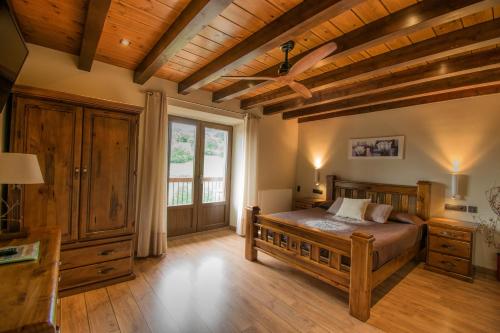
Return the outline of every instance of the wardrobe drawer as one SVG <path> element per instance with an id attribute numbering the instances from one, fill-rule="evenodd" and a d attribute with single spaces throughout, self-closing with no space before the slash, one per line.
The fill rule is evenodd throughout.
<path id="1" fill-rule="evenodd" d="M 62 251 L 61 254 L 61 270 L 93 264 L 132 256 L 132 240 L 127 240 L 125 241 L 117 242 L 106 244 Z"/>
<path id="2" fill-rule="evenodd" d="M 432 226 L 429 226 L 429 233 L 435 235 L 451 238 L 459 240 L 468 241 L 470 242 L 472 239 L 472 235 L 470 232 L 457 230 L 453 230 L 453 229 L 434 226 L 430 225 Z"/>
<path id="3" fill-rule="evenodd" d="M 440 268 L 446 271 L 452 272 L 466 276 L 470 276 L 471 265 L 471 261 L 443 254 L 438 253 L 433 251 L 429 251 L 428 265 Z"/>
<path id="4" fill-rule="evenodd" d="M 102 281 L 132 273 L 132 257 L 125 258 L 86 266 L 65 270 L 60 272 L 61 278 L 59 285 L 60 289 L 65 289 L 101 281 Z"/>
<path id="5" fill-rule="evenodd" d="M 467 259 L 470 259 L 471 255 L 471 243 L 440 237 L 433 235 L 429 235 L 429 249 L 435 251 L 460 257 Z"/>

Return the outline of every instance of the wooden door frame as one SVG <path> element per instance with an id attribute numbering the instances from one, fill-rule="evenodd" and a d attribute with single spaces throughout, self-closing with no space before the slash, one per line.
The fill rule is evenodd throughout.
<path id="1" fill-rule="evenodd" d="M 232 165 L 233 127 L 230 125 L 226 125 L 173 115 L 168 115 L 168 152 L 167 185 L 170 177 L 171 140 L 172 136 L 171 123 L 176 122 L 188 124 L 196 126 L 195 158 L 195 162 L 193 166 L 193 192 L 192 196 L 193 202 L 192 206 L 193 210 L 194 231 L 191 233 L 200 232 L 199 227 L 199 211 L 202 204 L 202 183 L 201 178 L 204 147 L 204 128 L 209 127 L 228 131 L 228 145 L 226 169 L 225 200 L 226 207 L 225 210 L 225 224 L 229 225 L 231 186 L 232 181 L 231 177 Z M 168 207 L 168 209 L 175 209 L 178 207 L 185 207 L 189 205 L 177 206 Z M 167 200 L 168 202 L 168 193 Z"/>

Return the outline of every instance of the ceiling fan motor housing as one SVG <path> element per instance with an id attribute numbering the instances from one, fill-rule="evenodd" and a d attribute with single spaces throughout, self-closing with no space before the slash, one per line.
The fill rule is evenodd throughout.
<path id="1" fill-rule="evenodd" d="M 289 71 L 291 67 L 291 65 L 288 61 L 286 62 L 282 62 L 279 67 L 278 71 L 278 75 L 280 75 L 280 76 L 288 74 Z"/>
<path id="2" fill-rule="evenodd" d="M 291 67 L 291 65 L 288 60 L 288 53 L 292 50 L 293 50 L 295 43 L 291 40 L 281 45 L 281 49 L 285 54 L 285 61 L 280 64 L 278 71 L 278 75 L 283 76 L 281 75 L 286 75 L 289 71 Z"/>

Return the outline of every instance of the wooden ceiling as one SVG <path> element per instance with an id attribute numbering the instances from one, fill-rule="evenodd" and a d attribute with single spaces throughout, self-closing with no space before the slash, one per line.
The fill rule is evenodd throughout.
<path id="1" fill-rule="evenodd" d="M 284 120 L 300 117 L 301 122 L 351 114 L 357 110 L 361 113 L 392 107 L 396 101 L 406 101 L 406 104 L 460 96 L 492 93 L 500 82 L 498 70 L 500 66 L 500 0 L 423 0 L 127 0 L 11 0 L 23 33 L 28 42 L 79 55 L 81 69 L 90 70 L 94 59 L 136 71 L 133 80 L 142 84 L 153 75 L 179 83 L 179 91 L 184 94 L 196 89 L 212 90 L 215 102 L 239 97 L 243 109 L 263 105 L 265 114 L 283 113 Z M 333 39 L 340 48 L 312 69 L 296 78 L 313 91 L 313 98 L 305 100 L 282 84 L 259 81 L 232 81 L 221 79 L 221 75 L 275 75 L 283 56 L 278 45 L 291 38 L 297 43 L 291 54 L 291 63 L 295 62 L 313 49 Z M 130 46 L 120 44 L 121 39 L 129 39 Z"/>

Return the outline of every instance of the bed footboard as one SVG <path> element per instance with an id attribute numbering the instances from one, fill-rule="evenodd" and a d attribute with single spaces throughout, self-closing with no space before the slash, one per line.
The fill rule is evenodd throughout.
<path id="1" fill-rule="evenodd" d="M 245 255 L 247 260 L 253 261 L 257 260 L 257 250 L 265 253 L 289 264 L 302 271 L 349 293 L 349 306 L 351 315 L 363 321 L 369 319 L 371 301 L 372 279 L 373 236 L 362 233 L 355 233 L 348 239 L 318 231 L 310 230 L 291 225 L 278 219 L 259 215 L 259 207 L 247 207 L 246 216 L 246 232 Z"/>

